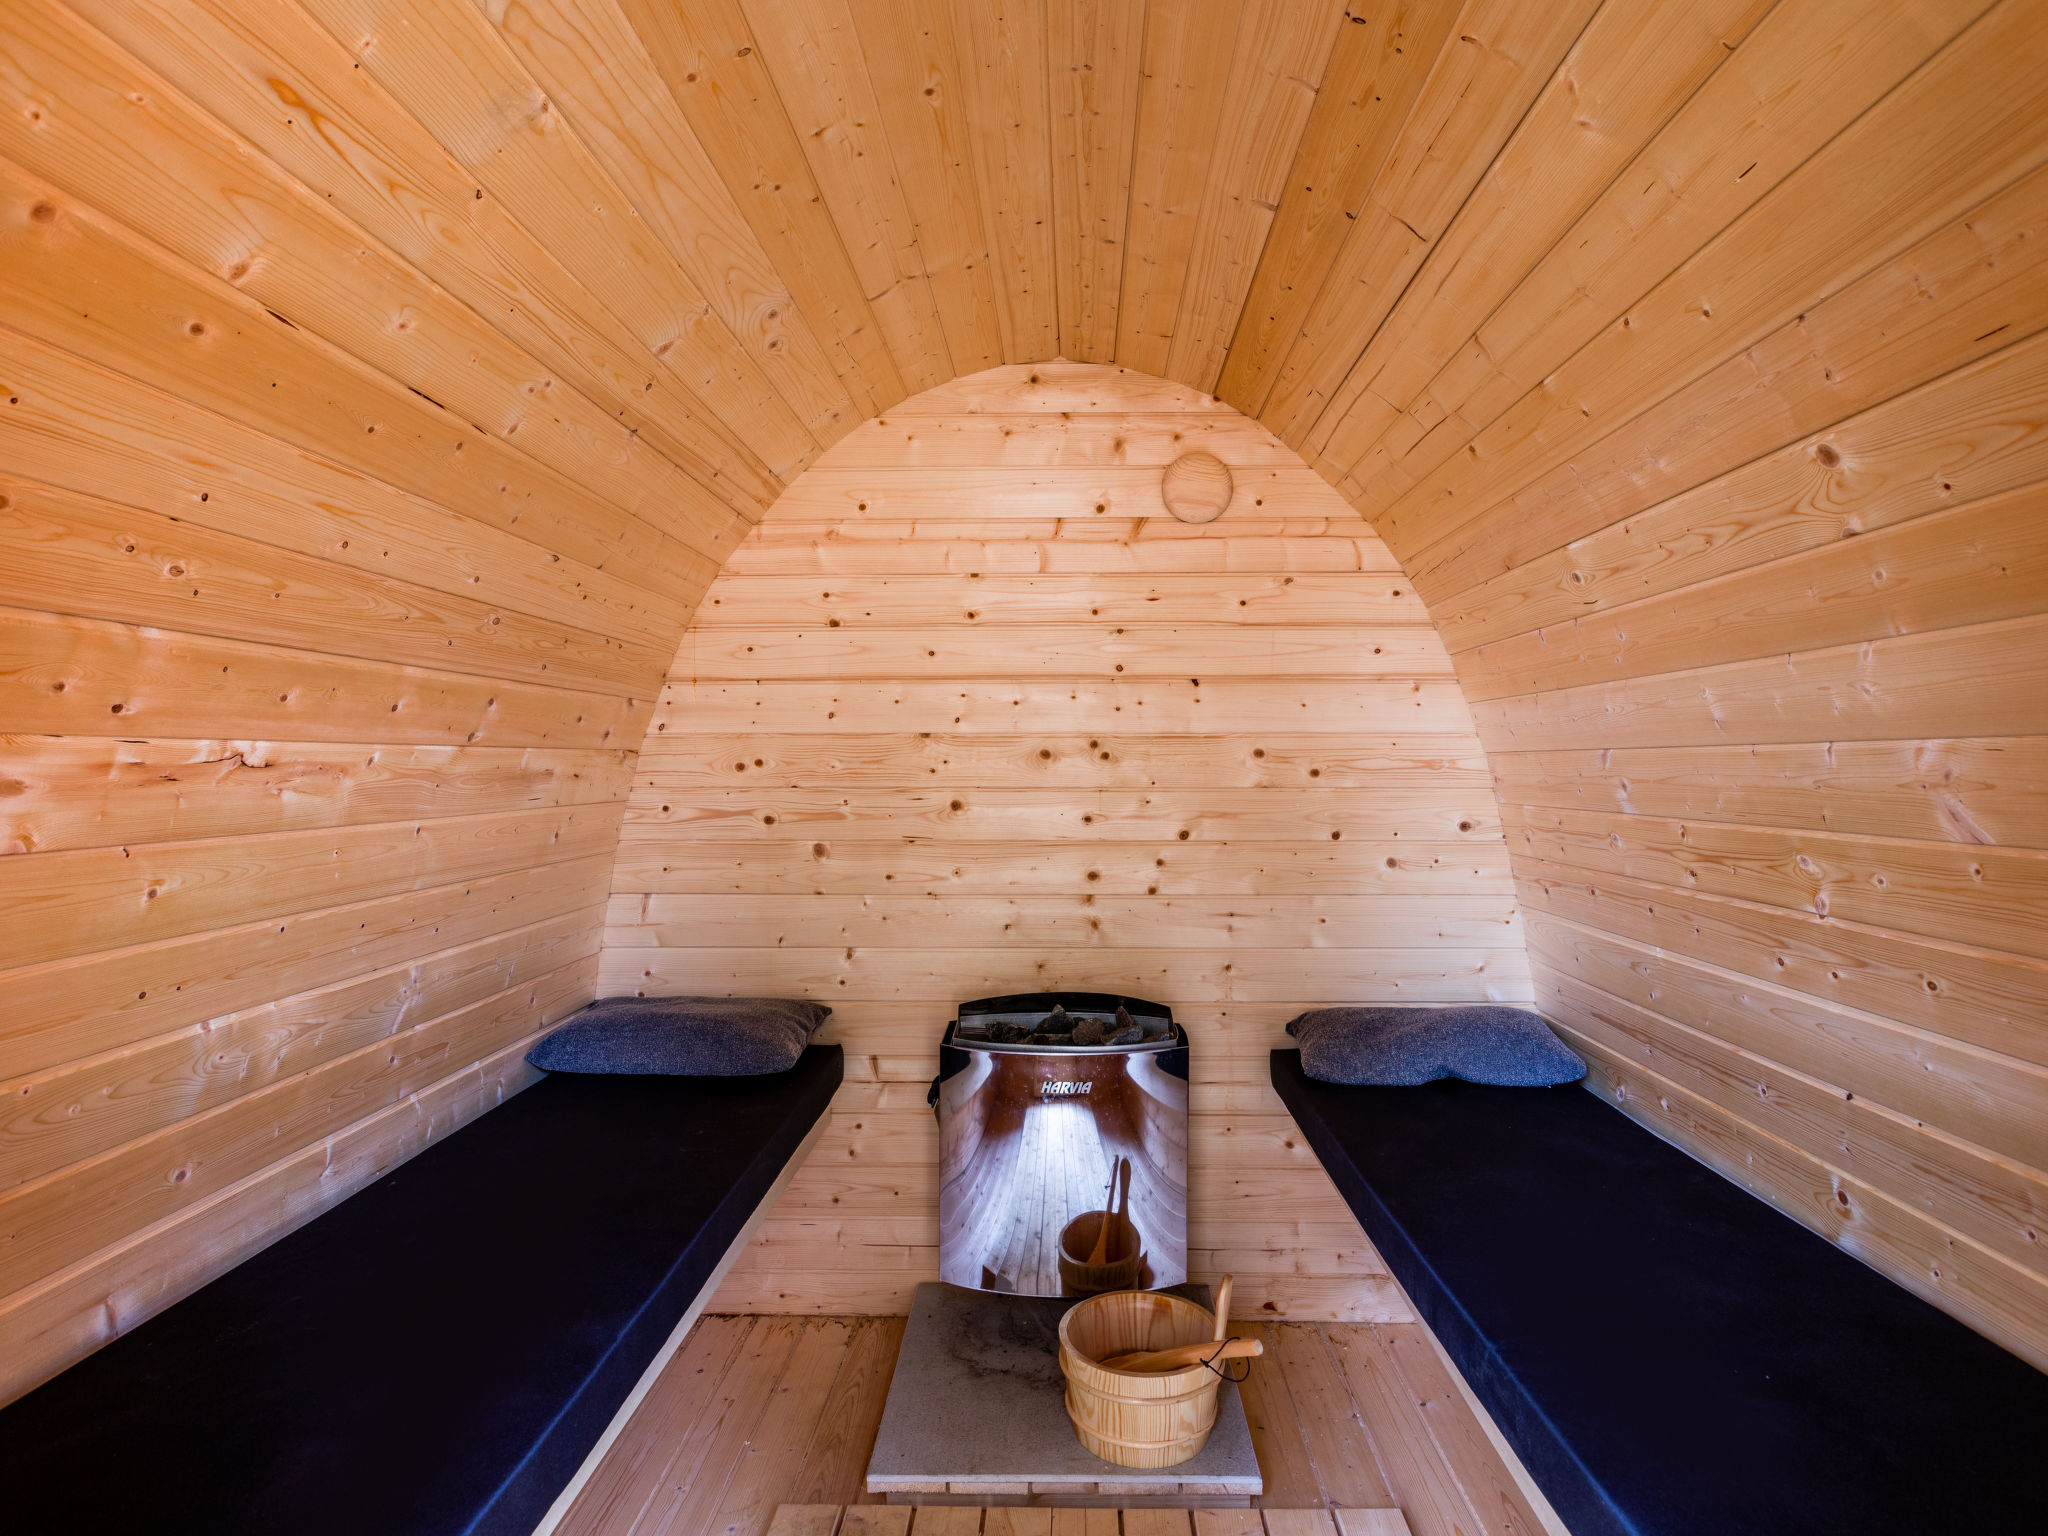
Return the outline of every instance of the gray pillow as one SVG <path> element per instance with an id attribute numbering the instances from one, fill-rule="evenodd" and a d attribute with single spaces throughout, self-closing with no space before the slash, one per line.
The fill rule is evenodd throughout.
<path id="1" fill-rule="evenodd" d="M 773 1075 L 793 1068 L 812 1036 L 833 1010 L 806 1000 L 742 998 L 651 998 L 621 997 L 596 1001 L 530 1049 L 525 1060 L 543 1070 L 566 1073 L 701 1076 Z"/>
<path id="2" fill-rule="evenodd" d="M 1302 1013 L 1285 1027 L 1300 1043 L 1302 1069 L 1309 1077 L 1333 1083 L 1412 1086 L 1451 1076 L 1477 1083 L 1513 1086 L 1545 1086 L 1576 1082 L 1585 1075 L 1585 1063 L 1553 1034 L 1540 1015 L 1530 1010 L 1496 1005 L 1325 1008 Z"/>

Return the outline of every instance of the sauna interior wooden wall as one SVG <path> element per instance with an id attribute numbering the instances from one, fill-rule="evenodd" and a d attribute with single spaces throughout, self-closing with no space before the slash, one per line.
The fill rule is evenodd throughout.
<path id="1" fill-rule="evenodd" d="M 1426 602 L 1490 760 L 1537 1002 L 1593 1060 L 1598 1092 L 2037 1363 L 2048 1362 L 2048 1265 L 2041 1241 L 2048 1099 L 2048 517 L 2048 15 L 2032 0 L 1353 0 L 18 0 L 0 12 L 0 730 L 0 984 L 0 1386 L 17 1392 L 523 1083 L 522 1042 L 593 994 L 629 787 L 688 623 L 728 556 L 736 590 L 785 523 L 765 512 L 856 427 L 954 379 L 1061 358 L 1175 381 L 1255 419 L 1342 494 Z"/>
<path id="2" fill-rule="evenodd" d="M 1255 422 L 1183 385 L 1098 364 L 985 370 L 911 398 L 844 437 L 776 502 L 707 591 L 655 708 L 627 808 L 599 977 L 602 992 L 804 995 L 831 1003 L 851 1072 L 824 1140 L 712 1304 L 720 1310 L 907 1313 L 914 1283 L 937 1276 L 938 1131 L 925 1100 L 940 1034 L 959 1000 L 1044 987 L 1124 992 L 1169 1003 L 1192 1037 L 1190 1272 L 1235 1275 L 1246 1314 L 1403 1321 L 1412 1315 L 1268 1084 L 1268 1054 L 1301 1009 L 1360 998 L 1529 1001 L 1529 973 L 1498 812 L 1471 718 L 1425 608 L 1383 544 L 1330 486 Z M 1163 468 L 1198 451 L 1235 465 L 1232 510 L 1207 525 L 1177 522 L 1160 500 Z"/>

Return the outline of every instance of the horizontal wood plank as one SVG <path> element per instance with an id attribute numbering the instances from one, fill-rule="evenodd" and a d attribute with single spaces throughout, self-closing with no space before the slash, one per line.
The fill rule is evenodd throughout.
<path id="1" fill-rule="evenodd" d="M 994 571 L 943 575 L 875 576 L 852 572 L 823 581 L 799 576 L 753 576 L 710 592 L 695 618 L 696 630 L 802 628 L 834 621 L 853 627 L 957 624 L 961 621 L 990 626 L 1024 626 L 1051 621 L 1083 626 L 1100 619 L 1156 624 L 1307 625 L 1429 624 L 1427 609 L 1398 572 L 1375 584 L 1361 583 L 1353 573 L 1262 573 L 1220 583 L 1214 574 L 1161 574 L 1015 575 Z"/>
<path id="2" fill-rule="evenodd" d="M 131 623 L 346 656 L 606 692 L 647 692 L 664 673 L 669 659 L 661 650 L 530 617 L 500 614 L 485 604 L 423 589 L 231 535 L 195 528 L 174 519 L 0 474 L 0 534 L 11 555 L 0 571 L 0 603 L 79 617 Z"/>
<path id="3" fill-rule="evenodd" d="M 2033 428 L 2048 381 L 2048 337 L 2035 336 L 1777 450 L 1437 601 L 1432 611 L 1451 649 L 1462 651 L 1828 546 L 2048 478 L 2048 439 Z"/>
<path id="4" fill-rule="evenodd" d="M 694 850 L 670 853 L 657 847 L 621 849 L 615 888 L 625 893 L 872 894 L 927 891 L 966 895 L 1266 895 L 1473 894 L 1486 879 L 1505 879 L 1507 851 L 1498 844 L 1463 847 L 1420 843 L 1395 850 L 1386 844 L 1268 843 L 1246 846 L 1167 842 L 1076 847 L 1066 842 L 922 845 L 910 848 L 804 839 L 765 841 L 723 857 Z"/>
<path id="5" fill-rule="evenodd" d="M 1876 836 L 2048 848 L 2048 739 L 2032 736 L 1739 746 L 1494 753 L 1490 763 L 1500 799 L 1513 804 L 1800 828 Z M 730 769 L 742 759 L 730 748 L 717 765 Z"/>
<path id="6" fill-rule="evenodd" d="M 1358 789 L 1422 776 L 1460 791 L 1470 779 L 1486 775 L 1486 759 L 1469 736 L 1335 737 L 1281 733 L 1215 736 L 1173 734 L 994 737 L 936 733 L 753 736 L 700 733 L 665 741 L 659 753 L 643 758 L 633 781 L 638 788 L 682 792 L 763 782 L 787 788 L 810 788 L 825 780 L 847 788 L 891 788 L 937 780 L 948 786 L 985 789 L 1302 788 Z"/>
<path id="7" fill-rule="evenodd" d="M 1460 681 L 1474 701 L 1929 631 L 2039 613 L 2048 604 L 2048 484 L 2042 483 L 1674 592 L 1589 615 L 1528 635 L 1483 645 L 1458 659 Z"/>
<path id="8" fill-rule="evenodd" d="M 2048 964 L 2023 957 L 1768 905 L 1530 859 L 1517 867 L 1517 888 L 1529 912 L 1543 913 L 1871 1014 L 2048 1067 L 2048 1044 L 2033 1021 L 2048 987 Z"/>
<path id="9" fill-rule="evenodd" d="M 1008 680 L 997 678 L 889 681 L 862 680 L 669 683 L 654 708 L 650 733 L 813 733 L 919 731 L 1001 734 L 1103 730 L 1196 734 L 1271 730 L 1344 736 L 1361 732 L 1461 733 L 1473 718 L 1452 679 L 1370 680 L 1326 677 L 1264 680 L 1175 676 L 1133 682 Z"/>
<path id="10" fill-rule="evenodd" d="M 0 861 L 0 894 L 13 918 L 0 938 L 0 968 L 36 965 L 82 953 L 146 943 L 468 879 L 599 855 L 614 846 L 622 808 L 613 803 L 428 820 L 17 855 Z"/>
<path id="11" fill-rule="evenodd" d="M 2048 1360 L 2038 1347 L 2032 1321 L 2043 1305 L 2038 1281 L 1879 1191 L 1723 1110 L 1664 1077 L 1646 1073 L 1582 1034 L 1569 1036 L 1588 1058 L 1592 1084 L 1620 1108 L 1666 1139 L 1681 1143 L 1722 1174 L 1937 1305 L 2033 1362 Z"/>
<path id="12" fill-rule="evenodd" d="M 1341 948 L 1357 945 L 1467 948 L 1495 943 L 1519 931 L 1515 903 L 1497 896 L 1445 898 L 1420 909 L 1407 897 L 1262 897 L 1236 903 L 1205 899 L 1098 897 L 953 898 L 905 896 L 820 897 L 797 903 L 774 896 L 616 896 L 608 915 L 608 943 L 621 947 L 679 949 L 755 944 L 874 947 L 905 941 L 920 947 L 992 948 L 1007 944 L 1052 948 L 1088 946 L 1201 950 L 1242 944 L 1264 948 Z"/>
<path id="13" fill-rule="evenodd" d="M 400 821 L 456 812 L 478 814 L 624 801 L 631 781 L 632 753 L 623 750 L 561 751 L 475 747 L 412 747 L 235 740 L 167 741 L 115 738 L 21 736 L 0 738 L 7 767 L 0 807 L 0 853 L 26 853 Z"/>
<path id="14" fill-rule="evenodd" d="M 2048 1164 L 2048 1069 L 1925 1034 L 1676 956 L 1652 953 L 1639 945 L 1532 911 L 1526 918 L 1534 960 L 1619 999 L 1663 1015 L 1755 1057 L 1782 1064 L 2037 1170 Z"/>
<path id="15" fill-rule="evenodd" d="M 2048 886 L 2048 853 L 2032 850 L 1850 836 L 1833 833 L 1505 806 L 1510 846 L 1519 854 L 1594 875 L 1613 874 L 1683 890 L 1693 890 L 2048 959 L 2048 939 L 2038 923 L 2038 904 Z"/>
<path id="16" fill-rule="evenodd" d="M 339 985 L 285 999 L 6 1083 L 0 1125 L 6 1184 L 25 1183 L 332 1060 L 367 1042 L 391 1038 L 412 1027 L 595 955 L 602 929 L 587 909 L 385 970 L 368 972 Z"/>
<path id="17" fill-rule="evenodd" d="M 512 525 L 501 527 L 355 471 L 140 382 L 0 326 L 1 445 L 12 470 L 24 477 L 406 583 L 659 648 L 672 647 L 686 609 L 709 576 L 666 597 L 530 541 Z"/>
<path id="18" fill-rule="evenodd" d="M 1313 988 L 1324 994 L 1371 1001 L 1527 1001 L 1529 994 L 1525 957 L 1520 948 L 1272 950 L 1238 949 L 1191 964 L 1186 950 L 921 949 L 893 947 L 847 951 L 793 946 L 783 948 L 606 950 L 600 988 L 630 995 L 785 995 L 789 987 L 820 998 L 844 997 L 878 1001 L 989 996 L 1019 989 L 1116 991 L 1163 1001 L 1278 998 Z"/>
<path id="19" fill-rule="evenodd" d="M 825 837 L 837 842 L 1050 842 L 1065 839 L 1083 846 L 1117 842 L 1252 843 L 1356 840 L 1393 845 L 1402 838 L 1426 842 L 1489 844 L 1500 835 L 1500 820 L 1481 783 L 1455 788 L 1419 776 L 1369 789 L 1113 792 L 1077 797 L 1069 790 L 951 790 L 935 788 L 851 791 L 751 788 L 673 794 L 662 788 L 637 791 L 628 813 L 625 842 L 651 847 L 746 843 L 766 838 Z"/>
<path id="20" fill-rule="evenodd" d="M 631 746 L 649 713 L 649 700 L 336 657 L 95 620 L 54 617 L 23 609 L 0 609 L 0 713 L 13 733 L 123 738 L 175 736 L 200 729 L 213 736 L 352 742 L 373 738 L 392 743 L 576 749 Z"/>
<path id="21" fill-rule="evenodd" d="M 1961 627 L 1654 677 L 1474 703 L 1471 709 L 1482 739 L 1492 751 L 1555 750 L 1586 745 L 1588 732 L 1599 746 L 1624 749 L 1831 741 L 1958 738 L 1984 734 L 1989 723 L 2014 736 L 2048 735 L 2048 620 L 2036 616 L 1988 625 Z"/>
<path id="22" fill-rule="evenodd" d="M 0 1227 L 11 1239 L 0 1251 L 0 1283 L 9 1293 L 46 1279 L 123 1237 L 179 1214 L 290 1155 L 439 1082 L 454 1062 L 478 1062 L 583 1006 L 592 997 L 594 962 L 585 959 L 403 1032 L 394 1040 L 379 1040 L 79 1165 L 0 1194 Z"/>
<path id="23" fill-rule="evenodd" d="M 1190 659 L 1199 659 L 1201 671 L 1218 678 L 1337 678 L 1371 680 L 1450 677 L 1452 665 L 1435 633 L 1420 623 L 1263 626 L 1154 623 L 1140 613 L 1058 622 L 1022 633 L 1022 626 L 982 626 L 973 619 L 932 628 L 897 627 L 894 614 L 882 613 L 880 623 L 830 618 L 807 629 L 712 627 L 689 630 L 676 660 L 676 677 L 694 682 L 726 679 L 799 680 L 966 678 L 1088 678 L 1106 680 L 1187 676 Z"/>
<path id="24" fill-rule="evenodd" d="M 10 1400 L 142 1322 L 377 1179 L 434 1140 L 446 1136 L 540 1078 L 523 1059 L 535 1036 L 528 1036 L 440 1080 L 149 1228 L 9 1298 L 0 1309 L 0 1330 L 23 1344 L 0 1359 L 0 1400 Z"/>
<path id="25" fill-rule="evenodd" d="M 868 524 L 764 523 L 736 550 L 726 569 L 737 576 L 1082 575 L 1346 572 L 1400 575 L 1399 564 L 1347 509 L 1345 515 L 1256 522 L 1237 519 L 1202 525 L 1134 518 L 1081 522 L 1050 519 L 1002 523 L 961 518 Z"/>
<path id="26" fill-rule="evenodd" d="M 13 328 L 299 446 L 505 529 L 517 525 L 530 540 L 660 593 L 673 592 L 709 568 L 713 562 L 497 437 L 300 331 L 225 280 L 163 257 L 76 199 L 12 164 L 0 162 L 0 206 L 23 237 L 6 242 L 1 270 L 15 299 L 7 318 Z M 90 312 L 77 308 L 81 284 L 93 296 Z"/>
<path id="27" fill-rule="evenodd" d="M 22 1076 L 286 997 L 342 983 L 355 974 L 396 965 L 439 950 L 602 904 L 611 865 L 609 853 L 572 862 L 519 867 L 509 873 L 191 935 L 113 952 L 104 951 L 5 973 L 10 1009 L 0 1027 L 0 1074 Z"/>
<path id="28" fill-rule="evenodd" d="M 1103 467 L 911 471 L 816 467 L 791 485 L 765 515 L 765 522 L 930 519 L 970 515 L 986 521 L 1028 521 L 1052 518 L 1150 518 L 1171 516 L 1161 496 L 1161 473 L 1150 466 Z M 1233 492 L 1228 515 L 1263 517 L 1335 516 L 1343 502 L 1330 485 L 1302 464 L 1246 466 L 1232 468 Z"/>

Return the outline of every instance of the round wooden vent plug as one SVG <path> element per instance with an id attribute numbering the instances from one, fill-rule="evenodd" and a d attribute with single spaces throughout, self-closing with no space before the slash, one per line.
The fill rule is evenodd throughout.
<path id="1" fill-rule="evenodd" d="M 1192 524 L 1208 523 L 1219 517 L 1229 505 L 1234 488 L 1231 472 L 1219 458 L 1205 451 L 1196 451 L 1182 455 L 1166 468 L 1162 481 L 1162 497 L 1167 508 L 1178 520 Z"/>

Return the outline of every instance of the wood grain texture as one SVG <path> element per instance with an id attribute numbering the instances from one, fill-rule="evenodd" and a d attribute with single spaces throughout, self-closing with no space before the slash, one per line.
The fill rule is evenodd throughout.
<path id="1" fill-rule="evenodd" d="M 1342 461 L 1362 413 L 1389 402 L 1406 408 L 1445 350 L 1463 340 L 1488 316 L 1517 278 L 1552 250 L 1585 205 L 1609 186 L 1630 157 L 1715 73 L 1772 7 L 1768 0 L 1666 0 L 1642 6 L 1604 7 L 1595 14 L 1439 239 L 1435 242 L 1351 369 L 1345 388 L 1349 417 L 1342 432 L 1332 432 L 1321 451 Z"/>
<path id="2" fill-rule="evenodd" d="M 841 236 L 738 0 L 703 0 L 686 8 L 643 0 L 617 0 L 619 11 L 637 36 L 715 171 L 828 354 L 843 386 L 864 415 L 893 404 L 906 393 L 896 349 L 930 367 L 936 317 L 920 274 L 899 290 L 893 252 Z M 893 297 L 906 300 L 886 331 L 883 319 Z M 855 250 L 865 253 L 867 272 L 856 267 Z M 871 197 L 853 204 L 877 211 Z M 805 112 L 806 132 L 816 133 Z"/>
<path id="3" fill-rule="evenodd" d="M 7 60 L 6 81 L 33 81 L 36 95 L 63 107 L 30 120 L 17 93 L 1 120 L 35 130 L 0 135 L 0 150 L 23 169 L 117 217 L 199 269 L 216 272 L 270 313 L 330 341 L 487 434 L 511 440 L 535 459 L 701 552 L 711 550 L 733 511 L 756 502 L 766 482 L 727 491 L 716 472 L 699 460 L 696 479 L 612 417 L 607 406 L 556 380 L 506 337 L 382 247 L 365 242 L 349 221 L 261 159 L 240 154 L 237 142 L 201 111 L 65 10 L 31 4 L 11 8 L 0 44 Z"/>
<path id="4" fill-rule="evenodd" d="M 0 884 L 10 917 L 3 1070 L 47 1105 L 121 1102 L 19 1122 L 48 1198 L 21 1242 L 64 1266 L 0 1297 L 0 1344 L 19 1390 L 520 1085 L 517 1003 L 407 1099 L 365 1079 L 356 1120 L 299 1118 L 232 1182 L 164 1214 L 124 1186 L 73 1231 L 60 1187 L 87 1166 L 163 1177 L 135 1148 L 253 1110 L 189 1051 L 209 1023 L 309 1042 L 308 998 L 347 1003 L 344 1031 L 398 1020 L 406 977 L 591 976 L 587 948 L 615 865 L 607 977 L 682 983 L 698 956 L 769 987 L 777 955 L 841 1002 L 852 1096 L 917 1079 L 950 988 L 992 989 L 1009 967 L 1178 988 L 1212 1065 L 1196 1111 L 1258 1150 L 1198 1220 L 1204 1262 L 1258 1275 L 1278 1313 L 1364 1316 L 1393 1304 L 1313 1178 L 1293 1165 L 1257 1052 L 1326 987 L 1537 998 L 1659 1129 L 2000 1339 L 2039 1356 L 2048 1326 L 2024 1225 L 2040 1164 L 2047 713 L 2048 16 L 2027 0 L 1298 3 L 1269 0 L 530 0 L 22 0 L 0 24 L 0 753 Z M 892 1305 L 926 1262 L 917 1162 L 843 1185 L 862 1222 L 749 1276 L 761 1304 Z M 1214 524 L 1168 517 L 1160 471 L 1191 452 L 1227 463 L 1237 492 Z M 752 1523 L 772 1488 L 752 1471 L 658 1505 Z M 1424 1426 L 1437 1383 L 1411 1350 L 1383 1400 Z M 669 1488 L 750 1427 L 718 1424 L 678 1449 Z M 1444 1496 L 1500 1510 L 1486 1474 L 1451 1456 Z"/>
<path id="5" fill-rule="evenodd" d="M 902 1326 L 893 1319 L 849 1316 L 798 1320 L 723 1314 L 698 1321 L 556 1529 L 563 1536 L 681 1536 L 701 1529 L 696 1499 L 725 1505 L 718 1528 L 735 1536 L 954 1536 L 1405 1536 L 1412 1531 L 1438 1536 L 1562 1536 L 1562 1527 L 1527 1487 L 1527 1473 L 1495 1444 L 1490 1424 L 1453 1383 L 1420 1325 L 1243 1322 L 1238 1330 L 1258 1337 L 1267 1349 L 1242 1391 L 1267 1491 L 1247 1510 L 881 1504 L 864 1489 L 864 1474 L 899 1345 Z M 735 1414 L 754 1425 L 759 1441 L 726 1429 Z"/>
<path id="6" fill-rule="evenodd" d="M 569 0 L 490 13 L 456 0 L 417 5 L 390 0 L 309 0 L 307 8 L 480 182 L 614 307 L 639 309 L 662 328 L 661 343 L 705 350 L 718 361 L 723 388 L 738 391 L 764 414 L 763 448 L 778 471 L 807 462 L 816 435 L 842 432 L 854 409 L 822 340 L 772 261 L 662 78 L 649 41 L 637 35 L 612 0 Z"/>
<path id="7" fill-rule="evenodd" d="M 1586 0 L 1533 8 L 1507 0 L 1479 0 L 1465 5 L 1349 228 L 1275 376 L 1259 419 L 1322 466 L 1325 441 L 1314 430 L 1344 388 L 1353 363 L 1495 159 L 1597 7 Z"/>
<path id="8" fill-rule="evenodd" d="M 1048 94 L 1060 355 L 1081 362 L 1106 363 L 1114 360 L 1139 96 L 1141 49 L 1147 6 L 1123 0 L 1049 0 L 1046 16 Z"/>
<path id="9" fill-rule="evenodd" d="M 1059 357 L 1058 285 L 1053 210 L 1046 6 L 1060 0 L 952 0 L 954 35 L 964 73 L 961 95 L 995 289 L 1004 361 L 1014 364 Z"/>
<path id="10" fill-rule="evenodd" d="M 1215 389 L 1287 177 L 1346 12 L 1335 0 L 1291 3 L 1287 0 L 1245 0 L 1209 159 L 1208 176 L 1163 373 L 1206 393 Z"/>
<path id="11" fill-rule="evenodd" d="M 1232 571 L 1214 570 L 1209 539 L 1165 539 L 1148 575 L 988 577 L 920 562 L 921 545 L 954 546 L 950 524 L 907 524 L 887 548 L 912 575 L 782 575 L 777 560 L 739 561 L 713 586 L 681 647 L 640 760 L 614 884 L 600 986 L 632 993 L 784 991 L 829 1000 L 855 1076 L 884 1083 L 920 1072 L 952 1002 L 1026 987 L 1107 987 L 1174 1003 L 1195 1032 L 1196 1094 L 1243 1081 L 1193 1126 L 1197 1265 L 1234 1264 L 1252 1306 L 1295 1317 L 1405 1317 L 1378 1264 L 1270 1093 L 1261 1096 L 1220 1010 L 1262 1008 L 1253 1040 L 1268 1045 L 1299 998 L 1524 999 L 1528 993 L 1501 835 L 1444 656 L 1413 595 L 1331 493 L 1229 408 L 1106 368 L 1070 363 L 970 379 L 911 400 L 838 444 L 759 526 L 763 549 L 816 549 L 775 533 L 792 513 L 816 531 L 820 496 L 881 499 L 971 497 L 978 517 L 1012 516 L 1023 532 L 1062 518 L 1082 476 L 1123 473 L 1156 489 L 1161 459 L 1190 437 L 1229 461 L 1241 446 L 1288 486 L 1302 533 L 1244 492 L 1211 528 L 1262 527 Z M 848 1087 L 822 1145 L 722 1290 L 722 1305 L 768 1311 L 901 1310 L 917 1280 L 935 1272 L 935 1141 L 928 1111 L 861 1104 Z M 1295 576 L 1289 546 L 1343 528 L 1345 568 Z M 1110 549 L 1143 544 L 1125 511 Z M 1303 1181 L 1290 1202 L 1270 1203 L 1288 1178 Z"/>
<path id="12" fill-rule="evenodd" d="M 472 176 L 302 8 L 282 5 L 248 8 L 227 0 L 148 5 L 110 0 L 74 8 L 305 185 L 475 311 L 490 314 L 505 333 L 679 463 L 697 462 L 743 498 L 769 494 L 776 481 L 762 453 L 786 470 L 789 433 L 808 441 L 786 409 L 762 408 L 765 380 L 749 391 L 733 388 L 714 351 L 692 336 L 665 328 L 656 306 L 623 300 L 647 289 L 618 271 L 601 297 L 578 278 Z"/>
<path id="13" fill-rule="evenodd" d="M 1460 14 L 1461 0 L 1414 0 L 1369 9 L 1348 7 L 1265 242 L 1217 388 L 1219 396 L 1254 417 L 1261 413 L 1277 370 L 1307 316 Z"/>
<path id="14" fill-rule="evenodd" d="M 948 0 L 849 0 L 868 74 L 944 331 L 953 374 L 969 374 L 1002 363 L 1003 349 L 994 272 L 973 157 L 967 105 L 972 90 Z"/>
<path id="15" fill-rule="evenodd" d="M 1242 0 L 1147 0 L 1141 90 L 1133 144 L 1126 252 L 1117 311 L 1116 359 L 1125 366 L 1151 374 L 1164 374 L 1192 250 L 1196 240 L 1244 9 Z"/>

